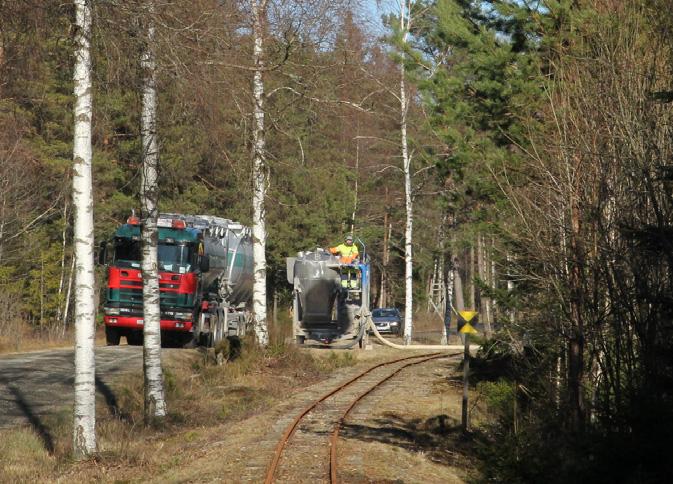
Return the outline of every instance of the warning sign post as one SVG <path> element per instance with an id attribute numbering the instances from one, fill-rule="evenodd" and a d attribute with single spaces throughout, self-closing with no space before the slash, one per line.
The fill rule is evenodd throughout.
<path id="1" fill-rule="evenodd" d="M 479 334 L 473 325 L 478 314 L 475 310 L 464 310 L 458 312 L 458 322 L 457 326 L 459 333 L 464 334 L 464 379 L 462 405 L 462 419 L 461 424 L 463 433 L 468 432 L 469 422 L 468 410 L 469 392 L 469 368 L 470 364 L 469 341 L 470 334 Z"/>

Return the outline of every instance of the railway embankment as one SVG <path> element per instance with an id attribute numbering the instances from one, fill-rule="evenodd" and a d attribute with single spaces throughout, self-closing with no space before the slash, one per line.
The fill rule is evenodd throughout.
<path id="1" fill-rule="evenodd" d="M 99 455 L 93 460 L 77 463 L 70 462 L 71 388 L 68 351 L 60 350 L 27 357 L 10 357 L 24 366 L 9 385 L 3 380 L 2 405 L 14 405 L 17 420 L 0 430 L 0 450 L 5 457 L 0 467 L 0 480 L 25 481 L 29 480 L 73 482 L 99 480 L 263 482 L 280 437 L 290 422 L 313 400 L 375 365 L 410 355 L 376 345 L 372 351 L 335 351 L 320 349 L 298 349 L 280 338 L 264 352 L 250 349 L 221 367 L 210 352 L 177 349 L 164 351 L 165 374 L 170 416 L 162 427 L 142 427 L 142 356 L 131 347 L 102 348 L 100 360 L 98 411 Z M 361 400 L 341 423 L 338 445 L 339 478 L 344 482 L 463 482 L 476 474 L 475 463 L 459 434 L 461 389 L 452 380 L 456 375 L 458 360 L 442 358 L 404 369 Z M 325 448 L 312 445 L 308 439 L 309 445 L 285 459 L 286 468 L 278 473 L 278 482 L 302 481 L 293 471 L 304 468 L 324 470 Z M 19 382 L 33 357 L 41 370 L 29 371 L 35 380 L 21 386 Z M 371 374 L 361 387 L 352 389 L 353 395 L 375 383 L 379 376 Z M 319 431 L 309 425 L 298 429 L 297 434 L 306 436 Z M 105 372 L 105 364 L 115 369 L 113 378 Z M 331 427 L 329 418 L 314 424 Z M 347 404 L 348 397 L 341 397 L 340 405 Z"/>

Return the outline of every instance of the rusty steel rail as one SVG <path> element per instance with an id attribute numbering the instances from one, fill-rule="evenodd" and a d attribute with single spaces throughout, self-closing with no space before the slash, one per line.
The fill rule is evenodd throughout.
<path id="1" fill-rule="evenodd" d="M 330 483 L 335 484 L 338 482 L 337 475 L 337 444 L 341 426 L 354 407 L 365 397 L 378 387 L 396 375 L 405 368 L 426 362 L 430 360 L 454 356 L 461 353 L 453 354 L 434 354 L 418 361 L 413 361 L 402 366 L 389 375 L 379 381 L 366 391 L 353 400 L 348 408 L 343 414 L 337 423 L 330 439 Z"/>
<path id="2" fill-rule="evenodd" d="M 357 375 L 316 400 L 301 412 L 286 429 L 278 443 L 274 452 L 274 456 L 267 470 L 265 484 L 273 484 L 275 473 L 279 464 L 282 453 L 287 443 L 294 433 L 301 420 L 321 403 L 361 378 L 378 368 L 394 364 L 406 360 L 422 358 L 421 360 L 409 363 L 401 367 L 391 374 L 384 378 L 364 393 L 355 399 L 339 420 L 330 441 L 331 445 L 330 456 L 330 474 L 331 482 L 336 483 L 336 440 L 338 437 L 339 429 L 343 421 L 358 402 L 377 387 L 397 374 L 403 369 L 414 364 L 419 364 L 432 359 L 454 356 L 456 354 L 449 354 L 443 353 L 436 353 L 412 356 L 393 360 L 375 365 Z"/>

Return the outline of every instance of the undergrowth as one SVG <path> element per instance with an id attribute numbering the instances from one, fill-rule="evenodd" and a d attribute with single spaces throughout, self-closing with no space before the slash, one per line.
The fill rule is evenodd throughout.
<path id="1" fill-rule="evenodd" d="M 141 370 L 120 376 L 103 395 L 98 393 L 97 410 L 97 432 L 99 452 L 93 460 L 83 463 L 71 462 L 71 410 L 67 408 L 57 416 L 41 419 L 42 433 L 34 427 L 0 431 L 0 451 L 3 456 L 0 468 L 0 482 L 62 479 L 67 481 L 70 473 L 83 474 L 90 480 L 105 479 L 107 469 L 141 468 L 159 470 L 179 465 L 185 457 L 177 454 L 166 461 L 165 455 L 157 452 L 155 443 L 159 440 L 167 444 L 203 446 L 204 430 L 244 419 L 321 379 L 336 369 L 355 364 L 356 360 L 351 352 L 324 352 L 315 356 L 288 343 L 282 327 L 271 332 L 269 347 L 262 349 L 249 337 L 237 343 L 226 342 L 211 350 L 172 350 L 164 355 L 164 384 L 169 414 L 163 422 L 148 426 L 143 425 L 143 378 Z"/>

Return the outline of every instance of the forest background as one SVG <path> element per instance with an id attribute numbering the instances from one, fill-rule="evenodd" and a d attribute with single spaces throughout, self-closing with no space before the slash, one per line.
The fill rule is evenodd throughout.
<path id="1" fill-rule="evenodd" d="M 410 104 L 408 118 L 414 194 L 414 270 L 416 307 L 425 308 L 433 273 L 445 279 L 455 306 L 474 306 L 492 327 L 482 373 L 497 368 L 483 384 L 497 422 L 489 430 L 492 478 L 508 481 L 566 480 L 579 474 L 597 481 L 657 481 L 671 471 L 673 375 L 673 191 L 673 142 L 670 104 L 673 100 L 673 15 L 667 0 L 445 0 L 413 2 L 410 36 L 405 40 L 393 13 L 372 26 L 370 4 L 275 1 L 269 15 L 266 82 L 268 189 L 267 196 L 267 248 L 269 296 L 289 300 L 283 259 L 300 250 L 335 244 L 351 229 L 366 243 L 374 269 L 374 301 L 399 307 L 404 299 L 404 190 L 400 157 L 398 92 L 401 63 L 407 76 Z M 71 322 L 69 290 L 72 268 L 71 202 L 73 6 L 58 1 L 12 0 L 0 2 L 0 334 L 9 340 L 29 329 L 62 334 Z M 156 18 L 159 73 L 160 209 L 167 212 L 212 213 L 251 223 L 252 41 L 243 1 L 165 1 Z M 104 241 L 138 204 L 140 153 L 139 129 L 142 33 L 136 2 L 94 2 L 94 182 L 96 241 Z"/>

